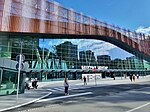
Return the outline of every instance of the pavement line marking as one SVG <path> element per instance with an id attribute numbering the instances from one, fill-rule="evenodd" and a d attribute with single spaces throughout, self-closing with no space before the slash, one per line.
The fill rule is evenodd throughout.
<path id="1" fill-rule="evenodd" d="M 69 90 L 84 89 L 92 88 L 90 87 L 86 87 L 82 86 L 84 87 L 70 87 Z M 54 88 L 50 89 L 46 89 L 53 92 L 60 91 L 64 91 L 64 88 Z"/>
<path id="2" fill-rule="evenodd" d="M 80 86 L 82 87 L 71 87 L 71 89 L 87 89 L 92 87 Z"/>
<path id="3" fill-rule="evenodd" d="M 54 90 L 63 91 L 65 90 L 62 88 L 53 88 Z"/>
<path id="4" fill-rule="evenodd" d="M 7 108 L 1 109 L 0 112 L 1 112 L 13 109 L 21 107 L 35 102 L 39 101 L 39 100 L 44 98 L 50 95 L 51 94 L 53 93 L 51 92 L 49 92 L 49 93 L 41 97 L 34 100 L 30 101 L 29 102 L 18 105 Z"/>
<path id="5" fill-rule="evenodd" d="M 51 89 L 46 89 L 53 92 L 58 91 L 64 91 L 64 89 L 62 88 L 55 88 Z"/>
<path id="6" fill-rule="evenodd" d="M 50 89 L 46 89 L 53 92 L 54 92 L 58 90 Z"/>
<path id="7" fill-rule="evenodd" d="M 0 103 L 8 103 L 17 102 L 15 101 L 5 101 L 1 100 Z"/>
<path id="8" fill-rule="evenodd" d="M 86 95 L 93 94 L 92 92 L 88 92 L 84 93 L 76 94 L 73 95 L 63 96 L 51 98 L 47 99 L 43 99 L 36 102 L 42 102 L 56 100 L 61 99 L 74 97 L 78 96 L 82 96 Z"/>
<path id="9" fill-rule="evenodd" d="M 126 111 L 127 112 L 132 112 L 139 109 L 144 107 L 148 105 L 150 105 L 150 101 L 149 103 L 147 103 L 136 108 L 134 108 L 130 110 Z"/>

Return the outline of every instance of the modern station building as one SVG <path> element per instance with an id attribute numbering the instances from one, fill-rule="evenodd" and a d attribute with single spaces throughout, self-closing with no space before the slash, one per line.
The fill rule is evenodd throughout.
<path id="1" fill-rule="evenodd" d="M 80 37 L 79 34 L 73 36 L 71 39 L 69 35 L 62 35 L 63 31 L 58 29 L 55 27 L 51 27 L 52 25 L 56 26 L 63 23 L 51 23 L 52 19 L 54 21 L 61 19 L 61 21 L 65 22 L 70 21 L 65 17 L 54 17 L 59 13 L 55 10 L 59 8 L 63 9 L 58 3 L 47 0 L 0 0 L 0 95 L 16 94 L 17 89 L 18 73 L 18 65 L 17 56 L 21 54 L 25 58 L 22 62 L 21 74 L 20 75 L 19 92 L 22 93 L 24 92 L 24 80 L 27 76 L 29 79 L 36 78 L 40 81 L 50 80 L 48 81 L 63 80 L 65 76 L 72 80 L 82 79 L 82 74 L 99 74 L 103 77 L 110 76 L 114 74 L 117 76 L 121 76 L 125 75 L 136 74 L 145 75 L 150 74 L 150 62 L 145 60 L 141 55 L 133 55 L 137 53 L 135 53 L 126 51 L 116 46 L 104 41 L 100 40 L 96 40 L 89 36 L 88 39 Z M 118 49 L 126 54 L 127 56 L 123 58 L 118 56 L 114 54 L 109 54 L 108 50 Z M 62 16 L 65 16 L 66 10 L 70 10 L 64 8 L 64 11 Z M 62 24 L 64 25 L 62 29 L 66 29 L 67 24 Z M 61 33 L 53 33 L 57 30 L 62 31 Z M 116 56 L 117 58 L 112 58 L 112 55 Z M 73 15 L 72 11 L 70 15 Z M 47 26 L 44 24 L 49 24 Z M 73 22 L 70 23 L 74 24 Z"/>

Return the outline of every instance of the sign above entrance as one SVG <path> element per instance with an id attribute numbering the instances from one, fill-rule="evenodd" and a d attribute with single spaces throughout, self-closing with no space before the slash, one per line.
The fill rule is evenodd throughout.
<path id="1" fill-rule="evenodd" d="M 81 69 L 84 70 L 92 70 L 96 71 L 97 70 L 102 70 L 106 69 L 104 70 L 108 69 L 108 66 L 81 66 Z"/>

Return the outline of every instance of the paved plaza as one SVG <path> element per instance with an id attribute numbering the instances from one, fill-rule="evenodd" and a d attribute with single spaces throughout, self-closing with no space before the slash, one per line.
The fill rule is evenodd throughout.
<path id="1" fill-rule="evenodd" d="M 46 97 L 51 96 L 52 93 L 53 95 L 55 91 L 58 90 L 63 92 L 64 90 L 63 85 L 63 81 L 55 81 L 51 82 L 38 82 L 38 86 L 39 85 L 38 89 L 34 89 L 28 90 L 25 91 L 25 94 L 19 94 L 19 97 L 17 101 L 16 96 L 17 95 L 1 96 L 0 99 L 0 112 L 7 110 L 9 110 L 24 106 L 31 104 L 35 102 L 39 102 L 40 101 Z M 73 89 L 83 89 L 95 87 L 99 87 L 108 86 L 124 84 L 137 84 L 141 82 L 145 82 L 150 81 L 150 76 L 143 76 L 145 77 L 140 77 L 140 79 L 135 81 L 136 82 L 131 82 L 129 79 L 129 78 L 124 79 L 126 78 L 117 77 L 116 80 L 111 79 L 113 78 L 97 79 L 96 81 L 94 80 L 90 80 L 86 86 L 83 85 L 83 81 L 81 80 L 69 80 L 70 86 L 70 90 Z M 87 92 L 88 93 L 79 94 L 72 96 L 70 94 L 70 97 L 78 96 L 82 95 L 91 94 Z M 49 87 L 52 89 L 47 89 Z"/>

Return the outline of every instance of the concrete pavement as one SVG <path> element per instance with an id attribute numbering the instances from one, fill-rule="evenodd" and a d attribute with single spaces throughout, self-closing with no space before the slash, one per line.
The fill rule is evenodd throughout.
<path id="1" fill-rule="evenodd" d="M 52 81 L 50 82 L 38 82 L 39 87 L 37 88 L 39 89 L 35 89 L 27 90 L 26 89 L 25 94 L 19 94 L 18 101 L 16 99 L 16 95 L 2 96 L 0 96 L 0 112 L 4 111 L 9 110 L 23 106 L 33 103 L 50 95 L 51 93 L 52 92 L 43 88 L 50 87 L 54 87 L 63 86 L 63 81 Z M 111 79 L 113 78 L 98 79 L 95 81 L 96 80 L 91 80 L 89 81 L 87 86 L 106 86 L 120 84 L 137 83 L 146 81 L 150 81 L 150 76 L 146 76 L 144 77 L 140 77 L 140 79 L 135 81 L 136 82 L 132 82 L 127 78 L 128 79 L 120 78 L 121 77 L 116 78 L 116 80 Z M 70 87 L 71 86 L 83 86 L 83 81 L 79 80 L 69 80 Z"/>
<path id="2" fill-rule="evenodd" d="M 27 91 L 23 94 L 19 94 L 18 99 L 18 101 L 16 95 L 0 96 L 0 112 L 3 112 L 4 111 L 13 109 L 23 106 L 33 103 L 37 101 L 50 95 L 52 93 L 50 92 L 45 90 L 39 89 L 34 90 L 36 89 L 34 89 L 30 89 L 32 90 Z"/>

